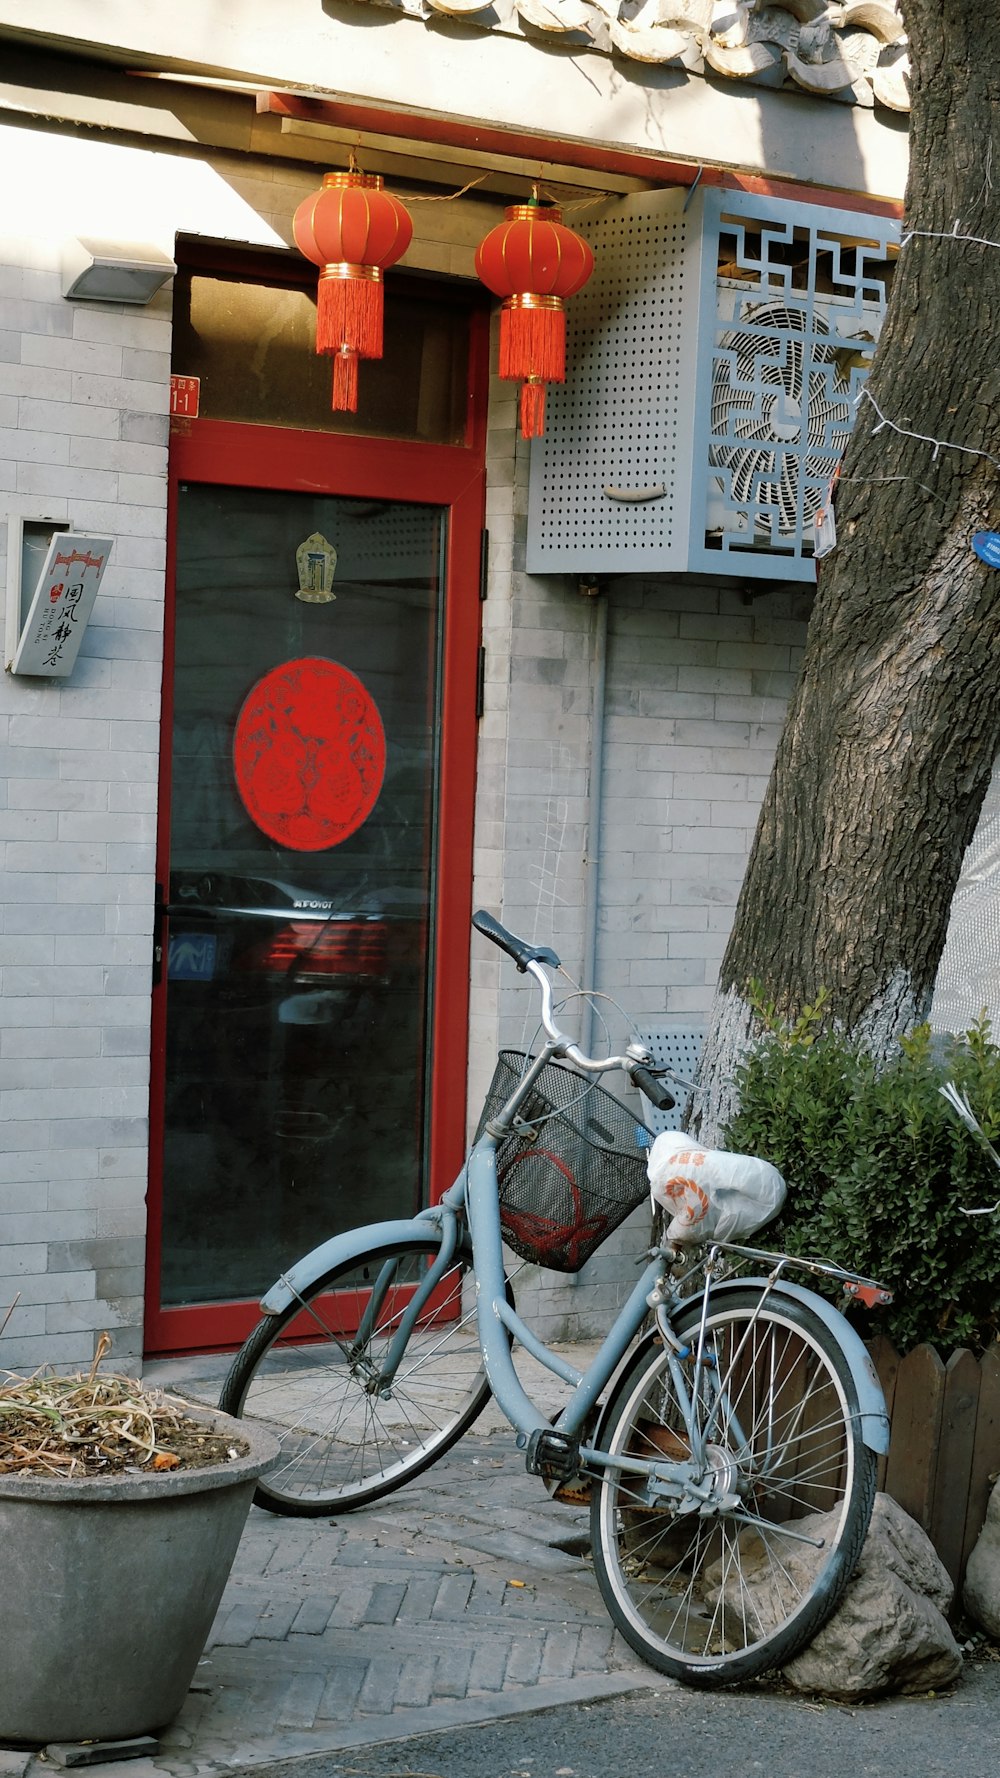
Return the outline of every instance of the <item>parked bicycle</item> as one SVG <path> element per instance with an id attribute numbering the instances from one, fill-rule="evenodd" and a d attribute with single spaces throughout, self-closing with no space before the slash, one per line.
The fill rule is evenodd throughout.
<path id="1" fill-rule="evenodd" d="M 552 973 L 561 967 L 555 952 L 526 943 L 481 912 L 472 922 L 538 984 L 543 1041 L 534 1057 L 502 1052 L 474 1142 L 460 1175 L 438 1204 L 412 1218 L 372 1224 L 324 1242 L 290 1268 L 261 1300 L 263 1317 L 232 1364 L 219 1404 L 231 1414 L 265 1419 L 280 1431 L 284 1458 L 257 1486 L 257 1503 L 273 1512 L 327 1516 L 372 1503 L 426 1469 L 462 1438 L 493 1394 L 515 1431 L 529 1469 L 560 1499 L 590 1501 L 593 1566 L 606 1607 L 625 1638 L 653 1667 L 702 1688 L 737 1683 L 784 1662 L 812 1637 L 836 1607 L 861 1552 L 874 1498 L 876 1454 L 887 1450 L 888 1422 L 879 1382 L 860 1338 L 833 1304 L 785 1275 L 792 1266 L 836 1281 L 870 1301 L 881 1287 L 829 1264 L 718 1241 L 698 1251 L 658 1241 L 590 1366 L 582 1371 L 543 1344 L 517 1312 L 502 1245 L 525 1262 L 572 1273 L 646 1196 L 648 1131 L 595 1077 L 618 1070 L 659 1107 L 674 1101 L 641 1042 L 603 1060 L 586 1056 L 555 1023 Z M 511 1352 L 514 1341 L 572 1388 L 568 1403 L 552 1425 L 521 1384 Z"/>

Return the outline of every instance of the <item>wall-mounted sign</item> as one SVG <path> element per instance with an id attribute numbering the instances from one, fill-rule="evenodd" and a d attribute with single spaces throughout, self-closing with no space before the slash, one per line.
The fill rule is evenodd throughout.
<path id="1" fill-rule="evenodd" d="M 112 539 L 59 531 L 53 537 L 9 669 L 11 673 L 47 677 L 66 677 L 72 671 L 112 546 Z"/>
<path id="2" fill-rule="evenodd" d="M 972 541 L 972 548 L 980 559 L 989 566 L 1000 569 L 1000 533 L 984 531 L 974 534 Z"/>
<path id="3" fill-rule="evenodd" d="M 197 417 L 199 413 L 200 399 L 200 377 L 183 376 L 172 374 L 170 378 L 170 396 L 169 411 L 171 416 Z"/>
<path id="4" fill-rule="evenodd" d="M 360 827 L 373 810 L 383 783 L 386 753 L 384 732 L 378 709 L 363 683 L 341 664 L 321 657 L 306 657 L 284 663 L 263 676 L 249 692 L 238 717 L 233 737 L 233 759 L 237 788 L 249 816 L 266 835 L 294 851 L 319 851 L 341 843 Z"/>

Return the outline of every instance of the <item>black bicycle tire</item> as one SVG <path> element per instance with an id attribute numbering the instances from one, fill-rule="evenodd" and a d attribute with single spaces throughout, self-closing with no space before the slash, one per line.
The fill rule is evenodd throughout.
<path id="1" fill-rule="evenodd" d="M 628 1609 L 622 1601 L 628 1590 L 617 1547 L 610 1563 L 605 1535 L 613 1521 L 612 1490 L 616 1485 L 612 1472 L 603 1469 L 594 1480 L 591 1501 L 591 1534 L 595 1572 L 608 1612 L 627 1641 L 650 1665 L 690 1686 L 708 1690 L 740 1684 L 785 1664 L 814 1637 L 836 1608 L 857 1565 L 869 1525 L 876 1487 L 876 1459 L 862 1439 L 856 1390 L 847 1360 L 826 1322 L 799 1301 L 774 1294 L 761 1314 L 769 1319 L 781 1317 L 809 1338 L 840 1384 L 844 1406 L 845 1441 L 851 1457 L 850 1486 L 839 1530 L 825 1565 L 799 1607 L 767 1636 L 732 1654 L 709 1654 L 693 1659 L 641 1630 L 637 1609 Z M 665 1367 L 665 1355 L 659 1341 L 643 1343 L 630 1367 L 623 1373 L 603 1415 L 596 1443 L 609 1452 L 622 1442 L 623 1419 L 642 1398 L 644 1383 Z M 709 1314 L 710 1326 L 760 1304 L 760 1290 L 729 1291 Z M 681 1335 L 698 1327 L 700 1301 L 680 1316 L 675 1329 Z"/>
<path id="2" fill-rule="evenodd" d="M 391 1475 L 379 1470 L 348 1491 L 339 1490 L 302 1497 L 280 1490 L 281 1467 L 262 1476 L 255 1487 L 254 1502 L 268 1511 L 292 1517 L 331 1517 L 372 1503 L 393 1492 L 429 1468 L 464 1436 L 485 1408 L 492 1392 L 480 1360 L 479 1381 L 460 1410 L 424 1444 L 411 1447 L 407 1455 L 392 1465 Z M 278 1316 L 263 1316 L 235 1357 L 222 1388 L 219 1405 L 222 1410 L 242 1419 L 248 1394 L 259 1371 L 305 1303 L 310 1304 L 364 1266 L 377 1271 L 387 1258 L 407 1256 L 430 1257 L 439 1244 L 432 1229 L 424 1239 L 409 1238 L 375 1244 L 324 1275 Z M 455 1258 L 471 1271 L 471 1248 L 462 1243 Z"/>

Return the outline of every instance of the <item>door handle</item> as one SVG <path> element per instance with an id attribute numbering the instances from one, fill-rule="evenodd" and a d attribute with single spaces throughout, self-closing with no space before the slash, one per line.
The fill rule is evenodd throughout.
<path id="1" fill-rule="evenodd" d="M 155 988 L 161 983 L 163 976 L 164 943 L 169 941 L 166 928 L 170 909 L 162 897 L 162 885 L 157 883 L 155 892 L 152 961 L 152 984 Z"/>

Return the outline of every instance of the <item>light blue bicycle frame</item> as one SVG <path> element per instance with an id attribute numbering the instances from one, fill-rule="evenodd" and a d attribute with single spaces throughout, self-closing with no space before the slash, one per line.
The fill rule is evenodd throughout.
<path id="1" fill-rule="evenodd" d="M 496 1158 L 498 1145 L 515 1125 L 517 1110 L 547 1063 L 564 1050 L 549 1042 L 527 1068 L 512 1097 L 472 1148 L 461 1174 L 437 1204 L 410 1220 L 369 1226 L 328 1242 L 296 1264 L 263 1299 L 262 1308 L 277 1313 L 314 1279 L 386 1239 L 405 1241 L 437 1230 L 441 1247 L 407 1303 L 378 1369 L 379 1391 L 388 1395 L 414 1329 L 463 1240 L 463 1210 L 472 1237 L 478 1334 L 486 1376 L 498 1405 L 512 1425 L 522 1448 L 552 1424 L 523 1389 L 512 1360 L 512 1339 L 574 1391 L 555 1423 L 557 1431 L 572 1441 L 578 1439 L 653 1308 L 662 1337 L 674 1393 L 685 1420 L 690 1442 L 690 1460 L 682 1463 L 663 1459 L 653 1462 L 622 1454 L 613 1457 L 584 1442 L 579 1446 L 580 1463 L 589 1468 L 611 1468 L 646 1477 L 659 1495 L 681 1496 L 703 1469 L 708 1425 L 695 1414 L 693 1403 L 710 1395 L 716 1439 L 724 1427 L 731 1448 L 739 1448 L 743 1435 L 704 1345 L 707 1308 L 733 1289 L 758 1288 L 762 1302 L 788 1297 L 806 1304 L 826 1325 L 843 1351 L 857 1391 L 862 1438 L 875 1452 L 888 1447 L 888 1421 L 881 1389 L 872 1362 L 855 1330 L 827 1300 L 779 1275 L 784 1256 L 720 1245 L 716 1253 L 734 1252 L 776 1264 L 764 1276 L 717 1282 L 709 1262 L 704 1285 L 700 1326 L 693 1352 L 672 1334 L 669 1315 L 679 1299 L 671 1295 L 667 1255 L 654 1251 L 590 1365 L 582 1372 L 543 1344 L 507 1300 Z M 351 1352 L 361 1359 L 395 1278 L 395 1261 L 389 1259 L 375 1283 Z M 817 1262 L 796 1262 L 838 1276 L 848 1276 Z M 693 1355 L 693 1369 L 685 1372 L 682 1362 Z"/>
<path id="2" fill-rule="evenodd" d="M 550 1422 L 525 1392 L 512 1362 L 511 1338 L 575 1391 L 559 1418 L 559 1430 L 572 1438 L 580 1432 L 649 1313 L 648 1298 L 665 1265 L 661 1255 L 649 1262 L 585 1373 L 550 1350 L 517 1314 L 507 1297 L 498 1193 L 496 1152 L 499 1143 L 512 1127 L 517 1110 L 546 1064 L 558 1053 L 559 1045 L 547 1044 L 527 1069 L 510 1101 L 471 1150 L 461 1174 L 436 1205 L 418 1214 L 412 1226 L 425 1232 L 428 1222 L 440 1230 L 441 1248 L 404 1311 L 379 1369 L 383 1387 L 389 1388 L 412 1333 L 441 1276 L 452 1263 L 461 1238 L 461 1211 L 466 1213 L 472 1240 L 477 1298 L 477 1324 L 485 1371 L 493 1394 L 524 1446 L 533 1433 L 550 1428 Z M 363 1351 L 393 1281 L 394 1265 L 389 1260 L 375 1284 L 356 1338 L 356 1350 Z M 639 1462 L 635 1468 L 644 1474 L 651 1466 Z"/>

